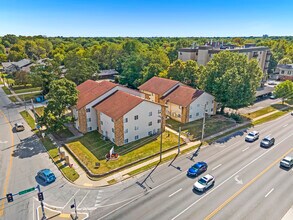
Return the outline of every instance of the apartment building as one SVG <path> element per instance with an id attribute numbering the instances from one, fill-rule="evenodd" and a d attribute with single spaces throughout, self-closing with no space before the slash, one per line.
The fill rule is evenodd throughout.
<path id="1" fill-rule="evenodd" d="M 178 59 L 181 59 L 182 61 L 193 60 L 197 61 L 199 65 L 205 65 L 212 59 L 214 55 L 222 51 L 227 50 L 233 52 L 241 53 L 244 54 L 250 59 L 255 58 L 258 62 L 259 66 L 262 70 L 265 75 L 264 80 L 268 79 L 267 78 L 267 74 L 269 63 L 269 62 L 271 55 L 270 49 L 268 47 L 258 46 L 254 45 L 256 44 L 247 44 L 243 47 L 236 47 L 233 45 L 215 45 L 211 46 L 209 45 L 192 47 L 190 48 L 182 48 L 178 50 Z"/>
<path id="2" fill-rule="evenodd" d="M 148 100 L 144 99 L 144 94 L 117 84 L 107 81 L 102 81 L 98 82 L 90 80 L 87 81 L 76 87 L 79 92 L 77 105 L 72 107 L 72 112 L 75 119 L 75 126 L 80 132 L 85 133 L 96 130 L 118 146 L 120 146 L 145 137 L 159 133 L 161 130 L 161 118 L 159 117 L 162 113 L 162 107 L 159 103 L 154 103 Z"/>
<path id="3" fill-rule="evenodd" d="M 171 118 L 179 122 L 183 123 L 187 123 L 196 120 L 201 119 L 204 115 L 205 111 L 208 115 L 212 115 L 216 114 L 216 103 L 213 96 L 203 91 L 192 88 L 183 84 L 178 81 L 157 77 L 154 77 L 149 80 L 139 87 L 140 92 L 145 93 L 145 98 L 161 104 L 165 105 L 166 109 L 165 114 Z"/>
<path id="4" fill-rule="evenodd" d="M 293 82 L 293 64 L 279 64 L 278 66 L 277 64 L 276 73 L 277 79 L 284 81 L 287 80 L 292 80 Z"/>

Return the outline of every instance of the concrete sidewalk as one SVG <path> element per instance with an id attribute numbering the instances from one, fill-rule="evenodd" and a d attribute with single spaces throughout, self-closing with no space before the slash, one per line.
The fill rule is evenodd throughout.
<path id="1" fill-rule="evenodd" d="M 293 205 L 284 216 L 281 220 L 292 220 L 293 218 Z"/>

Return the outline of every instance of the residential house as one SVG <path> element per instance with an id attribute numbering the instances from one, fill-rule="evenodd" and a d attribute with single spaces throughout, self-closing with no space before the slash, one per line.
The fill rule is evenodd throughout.
<path id="1" fill-rule="evenodd" d="M 203 91 L 192 88 L 183 84 L 178 81 L 162 78 L 154 77 L 149 80 L 139 87 L 140 92 L 144 93 L 146 98 L 166 106 L 166 115 L 173 119 L 182 123 L 185 123 L 197 120 L 203 117 L 205 111 L 208 115 L 212 115 L 216 114 L 216 103 L 213 96 Z"/>
<path id="2" fill-rule="evenodd" d="M 161 121 L 159 117 L 162 111 L 162 106 L 145 99 L 142 93 L 108 81 L 101 81 L 97 82 L 92 80 L 88 80 L 76 87 L 79 92 L 77 105 L 72 108 L 72 112 L 75 119 L 75 126 L 80 132 L 85 133 L 95 130 L 97 130 L 105 137 L 106 137 L 118 146 L 155 134 L 161 131 Z"/>
<path id="3" fill-rule="evenodd" d="M 23 70 L 24 71 L 29 71 L 29 67 L 33 64 L 32 63 L 29 59 L 22 59 L 22 60 L 15 62 L 2 62 L 3 70 L 6 73 L 13 73 L 17 71 Z"/>
<path id="4" fill-rule="evenodd" d="M 289 80 L 293 81 L 293 64 L 280 64 L 278 65 L 277 66 L 276 71 L 275 73 L 277 77 L 276 78 L 283 81 L 288 80 Z"/>
<path id="5" fill-rule="evenodd" d="M 110 69 L 106 70 L 100 70 L 98 74 L 97 72 L 98 76 L 98 78 L 101 79 L 107 79 L 114 80 L 115 76 L 119 74 L 115 69 Z"/>

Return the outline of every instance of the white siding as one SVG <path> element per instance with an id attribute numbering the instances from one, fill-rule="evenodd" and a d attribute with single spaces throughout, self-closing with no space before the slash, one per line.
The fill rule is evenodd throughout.
<path id="1" fill-rule="evenodd" d="M 202 118 L 203 118 L 205 104 L 207 104 L 206 106 L 206 110 L 207 114 L 211 115 L 214 114 L 214 97 L 211 95 L 207 93 L 204 93 L 201 95 L 190 104 L 189 110 L 189 114 L 188 119 L 189 117 L 189 122 Z"/>
<path id="2" fill-rule="evenodd" d="M 78 113 L 79 112 L 75 109 L 77 108 L 73 108 L 72 110 L 73 116 L 75 120 L 75 124 L 74 122 L 75 126 L 76 127 L 74 128 L 79 129 Z"/>
<path id="3" fill-rule="evenodd" d="M 123 119 L 124 123 L 124 140 L 128 138 L 128 143 L 135 141 L 135 136 L 138 135 L 140 139 L 149 136 L 149 132 L 151 131 L 156 133 L 161 127 L 161 123 L 158 123 L 158 120 L 160 120 L 160 115 L 159 111 L 161 111 L 161 106 L 157 104 L 145 101 L 144 101 L 137 106 L 126 114 L 124 115 Z M 134 117 L 138 114 L 138 119 L 134 121 Z M 152 112 L 152 116 L 149 116 L 149 112 Z M 153 122 L 151 126 L 149 126 L 149 122 Z M 128 133 L 125 133 L 126 128 L 127 130 L 128 128 Z M 124 122 L 127 117 L 128 122 Z M 138 128 L 138 130 L 135 130 L 136 125 Z"/>
<path id="4" fill-rule="evenodd" d="M 113 138 L 115 138 L 115 134 L 112 131 L 113 128 L 114 130 L 114 123 L 110 117 L 102 113 L 100 113 L 101 126 L 101 130 L 104 137 L 105 136 L 113 142 Z M 114 131 L 115 133 L 115 130 Z"/>
<path id="5" fill-rule="evenodd" d="M 182 109 L 179 105 L 169 102 L 167 104 L 168 108 L 166 110 L 166 114 L 172 118 L 173 119 L 177 121 L 180 121 L 181 123 Z"/>

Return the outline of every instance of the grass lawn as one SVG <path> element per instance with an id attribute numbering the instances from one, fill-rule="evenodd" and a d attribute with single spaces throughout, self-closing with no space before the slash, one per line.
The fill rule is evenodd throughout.
<path id="1" fill-rule="evenodd" d="M 65 126 L 63 129 L 57 132 L 56 131 L 56 135 L 60 137 L 61 138 L 69 138 L 74 136 Z"/>
<path id="2" fill-rule="evenodd" d="M 160 137 L 149 137 L 142 139 L 137 142 L 132 143 L 119 147 L 115 145 L 115 152 L 121 156 L 117 160 L 113 161 L 106 161 L 105 156 L 114 145 L 111 141 L 104 141 L 101 136 L 96 130 L 87 134 L 81 138 L 77 140 L 71 142 L 67 144 L 68 146 L 79 158 L 93 173 L 100 174 L 107 172 L 111 170 L 154 154 L 159 152 L 160 148 Z M 162 146 L 163 150 L 169 149 L 171 147 L 176 146 L 178 142 L 178 138 L 175 134 L 167 132 L 163 132 L 163 142 Z M 95 166 L 96 161 L 100 163 L 100 167 L 96 170 Z M 183 143 L 183 140 L 180 142 Z"/>
<path id="3" fill-rule="evenodd" d="M 10 90 L 5 86 L 2 87 L 2 88 L 4 92 L 8 95 L 12 94 Z"/>
<path id="4" fill-rule="evenodd" d="M 266 114 L 273 112 L 277 110 L 282 110 L 280 109 L 288 107 L 287 105 L 279 104 L 275 104 L 267 107 L 254 112 L 246 114 L 244 114 L 244 116 L 250 119 L 253 119 Z"/>
<path id="5" fill-rule="evenodd" d="M 233 120 L 220 115 L 216 115 L 214 116 L 208 117 L 206 118 L 205 131 L 205 137 L 209 136 L 229 128 L 235 125 L 236 122 Z M 174 130 L 178 131 L 180 126 L 184 136 L 188 131 L 190 134 L 189 138 L 194 139 L 199 139 L 201 138 L 202 128 L 203 119 L 201 119 L 185 124 L 183 124 L 171 119 L 168 119 L 166 123 L 166 124 Z"/>
<path id="6" fill-rule="evenodd" d="M 36 114 L 39 116 L 43 116 L 44 112 L 44 107 L 42 106 L 40 107 L 35 108 Z"/>
<path id="7" fill-rule="evenodd" d="M 12 96 L 8 98 L 13 102 L 17 102 L 17 100 L 15 96 Z"/>
<path id="8" fill-rule="evenodd" d="M 36 124 L 35 126 L 35 122 L 34 120 L 31 116 L 27 111 L 21 111 L 20 113 L 25 120 L 32 129 L 33 130 L 35 130 Z"/>
<path id="9" fill-rule="evenodd" d="M 288 99 L 290 100 L 286 100 L 286 103 L 290 105 L 293 105 L 293 99 Z"/>
<path id="10" fill-rule="evenodd" d="M 13 89 L 15 93 L 21 93 L 30 92 L 37 91 L 41 91 L 41 87 L 32 87 L 31 85 L 25 86 L 22 85 L 18 86 L 13 86 Z"/>
<path id="11" fill-rule="evenodd" d="M 28 100 L 33 99 L 38 96 L 41 95 L 41 92 L 37 92 L 39 93 L 34 93 L 22 95 L 18 96 L 23 100 L 28 101 Z"/>
<path id="12" fill-rule="evenodd" d="M 287 108 L 286 110 L 280 111 L 277 112 L 273 114 L 268 116 L 252 122 L 253 125 L 256 125 L 264 123 L 270 121 L 274 120 L 280 117 L 293 110 L 293 108 Z"/>
<path id="13" fill-rule="evenodd" d="M 53 159 L 53 160 L 56 165 L 67 178 L 73 182 L 77 179 L 79 178 L 79 174 L 72 168 L 68 167 L 70 166 L 63 165 L 62 161 L 60 161 L 60 159 L 58 155 L 58 150 L 53 144 L 50 140 L 50 139 L 46 137 L 43 139 L 41 139 L 42 142 L 49 154 Z"/>

